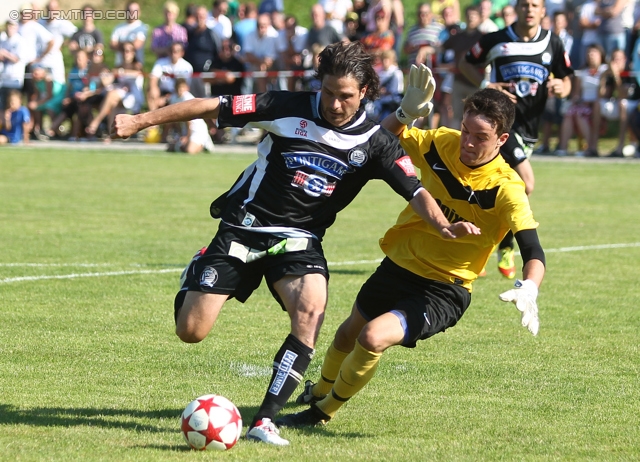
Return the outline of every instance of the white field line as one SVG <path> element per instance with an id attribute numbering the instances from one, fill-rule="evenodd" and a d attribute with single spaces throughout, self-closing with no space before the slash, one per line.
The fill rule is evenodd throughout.
<path id="1" fill-rule="evenodd" d="M 0 284 L 12 283 L 16 282 L 55 279 L 71 279 L 87 277 L 103 277 L 142 274 L 159 274 L 166 273 L 181 272 L 184 268 L 168 268 L 166 269 L 146 269 L 123 271 L 76 273 L 61 275 L 25 276 L 0 279 Z M 618 248 L 623 248 L 640 247 L 640 242 L 633 243 L 605 244 L 598 245 L 565 247 L 553 249 L 545 249 L 545 253 L 549 253 L 572 252 L 590 250 L 602 250 Z M 3 263 L 0 267 L 15 267 L 19 266 L 44 267 L 81 267 L 104 266 L 115 266 L 108 264 L 85 264 L 81 263 L 57 264 L 17 263 Z M 362 264 L 375 264 L 380 262 L 380 258 L 373 260 L 362 260 L 335 262 L 328 262 L 329 267 L 350 266 Z M 131 266 L 142 266 L 139 263 Z"/>

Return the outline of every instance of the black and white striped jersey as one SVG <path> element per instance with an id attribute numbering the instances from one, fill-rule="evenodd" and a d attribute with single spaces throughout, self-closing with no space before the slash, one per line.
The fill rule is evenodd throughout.
<path id="1" fill-rule="evenodd" d="M 229 224 L 261 232 L 279 233 L 291 236 L 311 233 L 321 240 L 327 228 L 335 221 L 336 214 L 352 201 L 365 184 L 372 179 L 382 179 L 407 200 L 411 199 L 421 187 L 410 159 L 402 149 L 397 138 L 366 117 L 362 106 L 348 125 L 337 128 L 323 119 L 320 109 L 320 92 L 268 92 L 266 93 L 220 97 L 219 127 L 256 127 L 265 130 L 267 134 L 257 147 L 258 157 L 240 176 L 230 190 L 212 203 L 212 215 Z"/>
<path id="2" fill-rule="evenodd" d="M 484 35 L 466 54 L 466 62 L 481 66 L 492 64 L 491 75 L 491 82 L 510 82 L 510 92 L 517 96 L 516 118 L 513 128 L 528 142 L 536 142 L 538 138 L 539 121 L 544 109 L 548 95 L 547 82 L 551 75 L 562 80 L 565 76 L 573 74 L 570 61 L 560 37 L 545 29 L 539 28 L 537 35 L 531 40 L 525 41 L 517 35 L 513 25 L 498 31 Z"/>

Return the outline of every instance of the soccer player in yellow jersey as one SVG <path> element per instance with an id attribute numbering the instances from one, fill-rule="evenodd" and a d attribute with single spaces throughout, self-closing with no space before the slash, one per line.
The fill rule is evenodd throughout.
<path id="1" fill-rule="evenodd" d="M 478 90 L 465 101 L 461 131 L 442 127 L 433 131 L 407 127 L 418 116 L 429 112 L 435 85 L 429 68 L 412 66 L 408 87 L 399 110 L 385 119 L 381 125 L 399 136 L 401 144 L 421 173 L 422 184 L 432 195 L 450 222 L 470 222 L 481 229 L 481 235 L 469 235 L 453 240 L 445 240 L 408 207 L 399 215 L 397 222 L 379 242 L 386 256 L 376 271 L 361 288 L 350 315 L 338 329 L 325 357 L 317 385 L 308 380 L 297 402 L 312 404 L 308 410 L 280 418 L 275 424 L 292 427 L 315 425 L 330 420 L 345 402 L 366 385 L 373 376 L 383 352 L 391 346 L 415 347 L 417 341 L 426 339 L 455 325 L 470 304 L 472 284 L 488 260 L 494 247 L 510 229 L 519 243 L 524 263 L 522 281 L 518 280 L 514 288 L 500 295 L 501 300 L 513 302 L 522 314 L 522 324 L 535 336 L 539 326 L 536 297 L 545 272 L 545 257 L 536 232 L 538 224 L 533 218 L 523 181 L 498 153 L 507 139 L 515 116 L 515 105 L 505 94 L 493 89 Z"/>

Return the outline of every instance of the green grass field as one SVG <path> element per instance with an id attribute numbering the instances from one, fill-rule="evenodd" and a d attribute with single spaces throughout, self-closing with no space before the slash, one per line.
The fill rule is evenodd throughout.
<path id="1" fill-rule="evenodd" d="M 244 305 L 229 302 L 208 339 L 197 345 L 182 344 L 173 333 L 173 300 L 180 272 L 195 250 L 208 243 L 217 225 L 208 216 L 208 203 L 228 186 L 255 157 L 241 154 L 187 157 L 153 152 L 112 152 L 97 148 L 82 150 L 0 148 L 0 434 L 0 460 L 167 461 L 204 460 L 436 460 L 440 461 L 549 460 L 640 461 L 640 313 L 639 263 L 640 161 L 533 160 L 538 182 L 532 200 L 549 269 L 539 299 L 541 330 L 536 339 L 519 325 L 519 315 L 513 306 L 499 302 L 497 295 L 512 285 L 498 275 L 491 260 L 488 277 L 476 283 L 471 308 L 456 327 L 412 349 L 393 348 L 385 354 L 375 379 L 324 428 L 282 431 L 292 446 L 279 449 L 242 440 L 228 453 L 201 453 L 188 450 L 179 432 L 179 415 L 186 404 L 198 395 L 217 392 L 233 400 L 249 422 L 263 396 L 273 355 L 287 332 L 288 319 L 263 287 Z M 385 184 L 372 183 L 340 217 L 324 241 L 332 272 L 327 318 L 307 377 L 315 379 L 333 332 L 348 313 L 356 292 L 382 257 L 376 242 L 404 204 Z M 302 409 L 291 404 L 285 412 Z"/>

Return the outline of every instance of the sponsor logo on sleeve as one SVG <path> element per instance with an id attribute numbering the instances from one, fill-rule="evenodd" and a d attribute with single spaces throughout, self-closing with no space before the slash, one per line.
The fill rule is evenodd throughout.
<path id="1" fill-rule="evenodd" d="M 471 53 L 475 58 L 479 58 L 482 53 L 483 50 L 478 41 L 471 49 Z"/>
<path id="2" fill-rule="evenodd" d="M 254 113 L 256 110 L 256 94 L 251 94 L 249 95 L 239 95 L 233 97 L 232 110 L 233 114 L 236 115 L 250 113 Z"/>
<path id="3" fill-rule="evenodd" d="M 403 156 L 395 161 L 396 164 L 404 171 L 407 176 L 417 176 L 416 173 L 415 168 L 409 156 Z"/>

